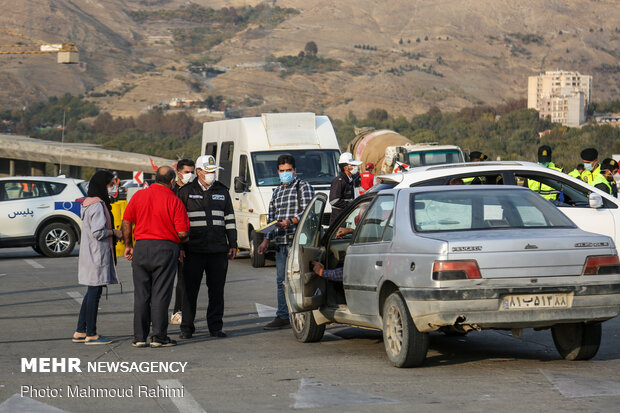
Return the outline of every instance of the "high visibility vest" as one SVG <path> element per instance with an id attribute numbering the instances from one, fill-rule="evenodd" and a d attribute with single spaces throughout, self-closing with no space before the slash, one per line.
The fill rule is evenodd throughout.
<path id="1" fill-rule="evenodd" d="M 556 200 L 559 194 L 548 194 L 542 192 L 547 192 L 554 191 L 555 189 L 547 185 L 534 180 L 528 178 L 528 188 L 533 191 L 537 192 L 544 198 L 550 200 Z M 551 169 L 556 170 L 561 172 L 563 169 L 558 167 L 551 161 L 547 167 Z"/>
<path id="2" fill-rule="evenodd" d="M 591 185 L 595 186 L 601 183 L 604 183 L 607 188 L 607 192 L 610 194 L 614 194 L 611 186 L 609 182 L 602 174 L 598 174 L 594 179 Z"/>
<path id="3" fill-rule="evenodd" d="M 600 165 L 598 165 L 597 168 L 592 171 L 584 170 L 582 174 L 581 175 L 581 179 L 585 182 L 591 185 L 597 175 L 600 175 Z"/>
<path id="4" fill-rule="evenodd" d="M 569 175 L 576 178 L 580 179 L 581 177 L 581 173 L 576 169 L 575 169 L 567 174 Z"/>

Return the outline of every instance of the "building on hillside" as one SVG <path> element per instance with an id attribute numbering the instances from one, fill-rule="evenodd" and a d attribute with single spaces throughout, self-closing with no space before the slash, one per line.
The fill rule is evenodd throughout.
<path id="1" fill-rule="evenodd" d="M 587 107 L 591 100 L 592 76 L 582 75 L 578 72 L 562 71 L 548 71 L 537 76 L 529 76 L 528 81 L 528 108 L 539 110 L 540 117 L 551 116 L 552 121 L 561 123 L 567 126 L 578 126 L 585 123 Z"/>
<path id="2" fill-rule="evenodd" d="M 561 124 L 572 127 L 582 125 L 586 120 L 586 113 L 584 104 L 585 98 L 584 93 L 580 91 L 565 95 L 557 93 L 547 97 L 543 97 L 539 102 L 539 108 L 538 108 L 540 119 L 549 116 L 552 122 Z"/>

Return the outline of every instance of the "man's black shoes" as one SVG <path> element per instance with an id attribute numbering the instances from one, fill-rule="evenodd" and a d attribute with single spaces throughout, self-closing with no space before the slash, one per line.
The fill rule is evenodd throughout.
<path id="1" fill-rule="evenodd" d="M 159 339 L 155 337 L 151 337 L 150 348 L 168 347 L 174 346 L 178 343 L 176 341 L 171 339 L 168 337 L 164 340 Z"/>
<path id="2" fill-rule="evenodd" d="M 267 330 L 286 329 L 291 327 L 289 319 L 283 319 L 278 316 L 276 316 L 273 321 L 265 325 L 263 329 Z"/>
<path id="3" fill-rule="evenodd" d="M 178 336 L 179 339 L 183 340 L 187 339 L 191 339 L 193 335 L 192 333 L 186 332 L 180 332 L 180 334 Z"/>
<path id="4" fill-rule="evenodd" d="M 220 330 L 220 331 L 209 332 L 211 337 L 223 338 L 227 337 L 227 334 Z"/>

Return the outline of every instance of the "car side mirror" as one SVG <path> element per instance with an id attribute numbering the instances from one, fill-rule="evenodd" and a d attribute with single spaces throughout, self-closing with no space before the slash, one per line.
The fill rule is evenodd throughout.
<path id="1" fill-rule="evenodd" d="M 234 178 L 234 188 L 236 193 L 241 193 L 250 191 L 249 190 L 249 184 L 242 178 L 238 176 Z"/>
<path id="2" fill-rule="evenodd" d="M 596 208 L 594 209 L 602 208 L 603 206 L 603 200 L 602 196 L 596 193 L 590 193 L 589 196 L 589 204 L 590 208 Z"/>

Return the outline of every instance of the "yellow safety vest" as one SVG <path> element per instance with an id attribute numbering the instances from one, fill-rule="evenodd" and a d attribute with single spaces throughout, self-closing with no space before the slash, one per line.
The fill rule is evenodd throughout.
<path id="1" fill-rule="evenodd" d="M 595 186 L 601 183 L 604 183 L 608 189 L 607 190 L 610 195 L 612 195 L 613 191 L 611 186 L 609 182 L 602 174 L 598 174 L 594 179 L 591 185 Z"/>
<path id="2" fill-rule="evenodd" d="M 539 182 L 528 178 L 528 188 L 533 191 L 538 192 L 544 198 L 550 200 L 556 200 L 558 195 L 559 194 L 544 194 L 541 192 L 547 192 L 554 191 L 555 189 L 545 184 L 542 184 Z M 558 167 L 551 161 L 547 167 L 551 169 L 556 170 L 561 172 L 563 169 Z"/>
<path id="3" fill-rule="evenodd" d="M 569 175 L 576 178 L 581 178 L 581 173 L 576 169 L 575 169 L 567 174 Z"/>
<path id="4" fill-rule="evenodd" d="M 597 168 L 592 171 L 584 170 L 582 174 L 581 175 L 581 179 L 585 182 L 591 185 L 597 175 L 600 175 L 600 165 L 598 165 Z"/>

